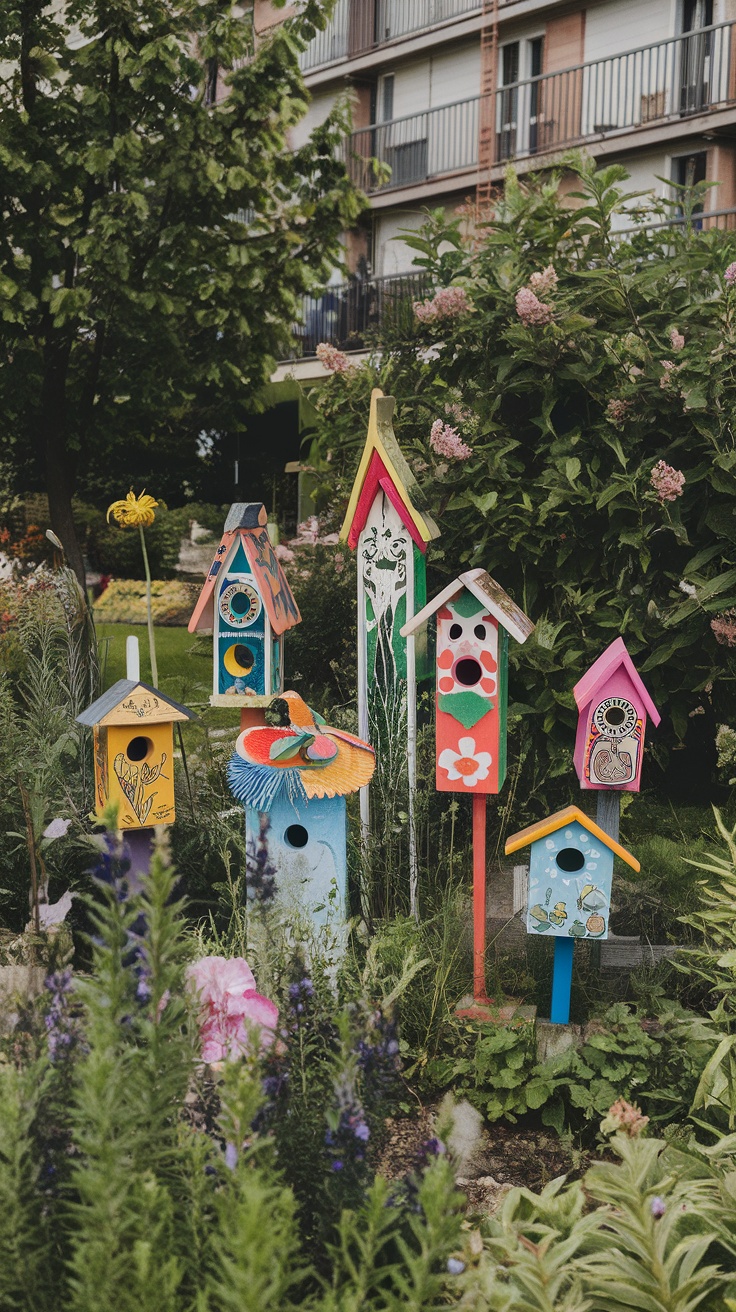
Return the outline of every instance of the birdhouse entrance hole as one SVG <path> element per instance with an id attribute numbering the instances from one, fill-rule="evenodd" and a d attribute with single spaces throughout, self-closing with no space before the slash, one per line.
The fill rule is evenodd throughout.
<path id="1" fill-rule="evenodd" d="M 233 612 L 238 616 L 242 616 L 250 612 L 253 603 L 250 595 L 244 592 L 235 592 L 230 601 L 230 605 Z"/>
<path id="2" fill-rule="evenodd" d="M 129 761 L 134 762 L 139 762 L 145 760 L 153 750 L 153 743 L 151 739 L 143 735 L 135 735 L 129 742 L 126 748 L 126 755 Z"/>
<path id="3" fill-rule="evenodd" d="M 237 643 L 230 646 L 224 654 L 224 663 L 226 671 L 233 676 L 248 674 L 253 668 L 255 661 L 255 656 L 251 649 L 244 644 Z"/>
<path id="4" fill-rule="evenodd" d="M 563 849 L 555 856 L 556 863 L 560 869 L 567 873 L 573 873 L 582 869 L 585 864 L 585 855 L 577 848 L 568 847 Z"/>
<path id="5" fill-rule="evenodd" d="M 285 831 L 284 838 L 288 845 L 294 848 L 302 848 L 307 845 L 309 837 L 307 829 L 303 826 L 299 824 L 292 824 Z"/>
<path id="6" fill-rule="evenodd" d="M 479 683 L 483 675 L 483 670 L 479 661 L 473 657 L 463 657 L 457 661 L 454 671 L 454 676 L 457 682 L 467 687 L 471 687 Z"/>
<path id="7" fill-rule="evenodd" d="M 625 711 L 619 706 L 610 706 L 605 712 L 603 717 L 608 726 L 616 727 L 622 724 L 625 718 Z"/>

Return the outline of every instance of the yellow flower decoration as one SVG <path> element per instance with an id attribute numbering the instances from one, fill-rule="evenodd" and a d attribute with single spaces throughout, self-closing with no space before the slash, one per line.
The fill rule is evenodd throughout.
<path id="1" fill-rule="evenodd" d="M 152 497 L 143 491 L 138 498 L 131 489 L 125 498 L 114 502 L 109 507 L 107 513 L 108 522 L 111 514 L 119 525 L 126 527 L 149 526 L 155 521 L 155 509 L 159 503 Z"/>

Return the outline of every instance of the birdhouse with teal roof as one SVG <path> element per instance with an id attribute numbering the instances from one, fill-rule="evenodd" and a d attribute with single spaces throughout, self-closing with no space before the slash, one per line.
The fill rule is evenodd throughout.
<path id="1" fill-rule="evenodd" d="M 286 631 L 301 621 L 301 616 L 269 536 L 264 503 L 234 503 L 227 517 L 221 540 L 188 627 L 190 632 L 213 632 L 213 705 L 228 705 L 235 697 L 242 706 L 245 698 L 270 697 L 283 688 L 283 639 Z"/>
<path id="2" fill-rule="evenodd" d="M 655 727 L 660 723 L 660 716 L 632 661 L 622 638 L 618 637 L 593 664 L 573 689 L 579 715 L 574 756 L 575 768 L 583 790 L 604 790 L 639 791 L 647 717 Z"/>
<path id="3" fill-rule="evenodd" d="M 296 693 L 287 692 L 273 699 L 265 714 L 268 723 L 249 727 L 240 733 L 228 769 L 228 781 L 234 797 L 245 806 L 247 866 L 246 885 L 250 896 L 262 894 L 265 880 L 284 914 L 300 913 L 324 922 L 331 905 L 341 917 L 347 908 L 347 821 L 345 796 L 369 784 L 376 763 L 372 748 L 356 736 L 328 726 Z"/>
<path id="4" fill-rule="evenodd" d="M 608 937 L 614 855 L 618 856 L 635 871 L 640 871 L 639 862 L 577 807 L 570 806 L 510 837 L 505 844 L 506 855 L 530 846 L 530 859 L 527 916 L 527 932 L 551 937 L 604 939 Z"/>

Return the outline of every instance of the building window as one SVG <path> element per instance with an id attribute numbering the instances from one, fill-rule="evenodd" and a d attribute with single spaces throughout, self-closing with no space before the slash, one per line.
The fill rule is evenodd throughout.
<path id="1" fill-rule="evenodd" d="M 544 53 L 544 37 L 539 36 L 523 41 L 511 42 L 501 47 L 499 65 L 499 88 L 497 129 L 498 141 L 498 158 L 508 158 L 527 153 L 534 153 L 540 148 L 541 84 L 538 80 L 542 74 Z"/>
<path id="2" fill-rule="evenodd" d="M 682 32 L 686 38 L 680 43 L 680 113 L 685 114 L 694 113 L 707 107 L 711 100 L 711 89 L 713 42 L 714 34 L 706 29 L 713 24 L 713 0 L 684 0 L 682 10 Z"/>
<path id="3" fill-rule="evenodd" d="M 379 121 L 383 122 L 387 122 L 393 119 L 394 115 L 394 74 L 387 74 L 381 78 L 379 86 Z"/>

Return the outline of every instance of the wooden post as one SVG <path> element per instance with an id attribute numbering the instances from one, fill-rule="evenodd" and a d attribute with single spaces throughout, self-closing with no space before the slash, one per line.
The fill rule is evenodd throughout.
<path id="1" fill-rule="evenodd" d="M 486 928 L 486 793 L 474 793 L 472 801 L 473 865 L 473 910 L 474 932 L 474 1000 L 476 1004 L 487 1004 L 489 1000 L 487 996 L 485 972 Z"/>
<path id="2" fill-rule="evenodd" d="M 554 941 L 554 955 L 550 1017 L 551 1023 L 564 1024 L 569 1023 L 574 946 L 574 938 L 556 937 Z"/>
<path id="3" fill-rule="evenodd" d="M 597 794 L 596 822 L 606 834 L 618 843 L 619 837 L 620 809 L 621 796 L 620 792 L 612 790 L 599 790 Z"/>

